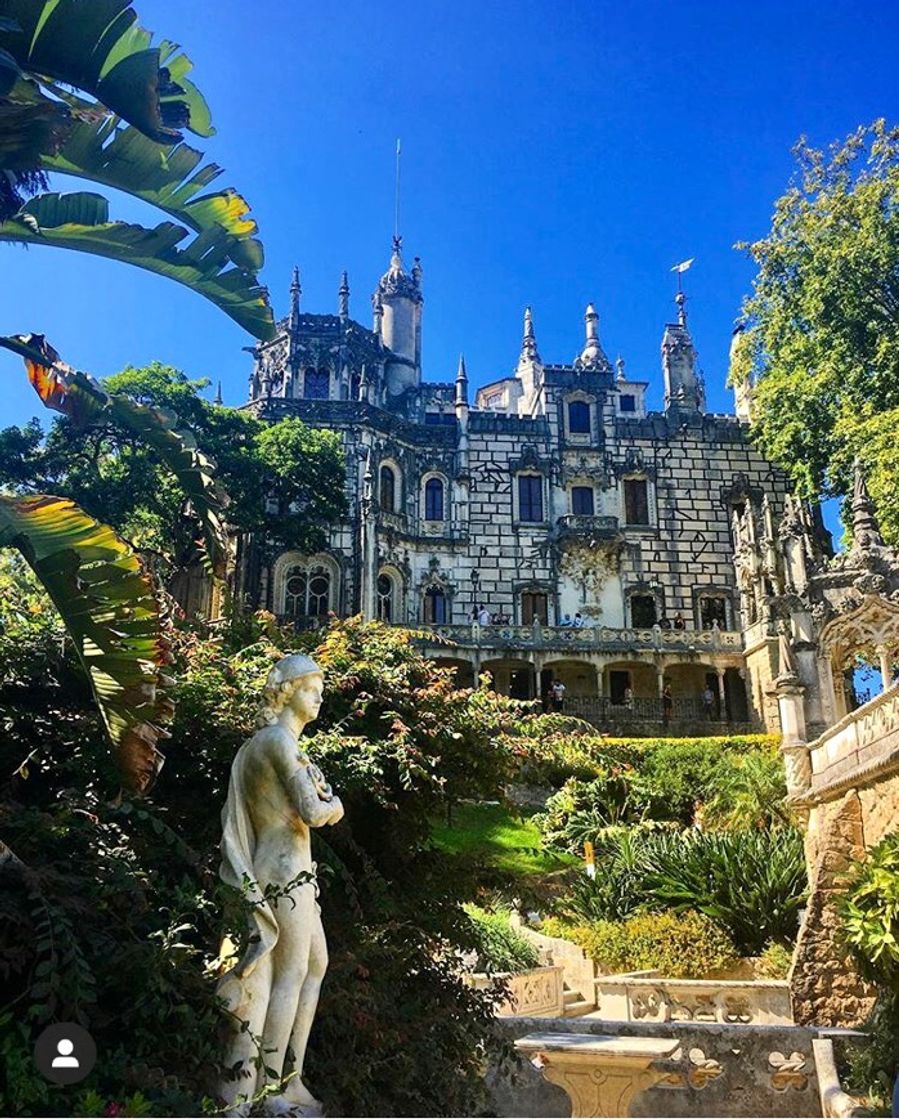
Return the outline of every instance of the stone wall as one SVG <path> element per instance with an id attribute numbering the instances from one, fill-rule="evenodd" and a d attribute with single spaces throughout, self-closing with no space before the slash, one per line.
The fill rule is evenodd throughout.
<path id="1" fill-rule="evenodd" d="M 501 1021 L 503 1031 L 512 1040 L 534 1032 L 573 1033 L 677 1039 L 681 1046 L 667 1066 L 666 1082 L 637 1096 L 631 1111 L 632 1116 L 653 1117 L 812 1117 L 821 1115 L 812 1041 L 828 1032 L 793 1026 L 747 1026 L 669 1023 L 661 1024 L 608 1022 L 596 1019 L 538 1019 L 512 1018 Z M 491 1114 L 501 1117 L 562 1117 L 571 1115 L 568 1096 L 558 1087 L 548 1083 L 530 1063 L 519 1061 L 513 1070 L 490 1069 L 487 1078 L 493 1101 Z"/>

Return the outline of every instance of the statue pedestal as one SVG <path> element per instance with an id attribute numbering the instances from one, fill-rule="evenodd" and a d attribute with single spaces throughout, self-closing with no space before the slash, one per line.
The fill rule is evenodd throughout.
<path id="1" fill-rule="evenodd" d="M 655 1061 L 671 1058 L 681 1045 L 677 1039 L 665 1039 L 565 1033 L 534 1033 L 517 1040 L 515 1046 L 519 1052 L 541 1066 L 544 1078 L 565 1090 L 571 1100 L 573 1117 L 627 1117 L 633 1097 L 658 1083 L 670 1072 L 651 1068 Z"/>

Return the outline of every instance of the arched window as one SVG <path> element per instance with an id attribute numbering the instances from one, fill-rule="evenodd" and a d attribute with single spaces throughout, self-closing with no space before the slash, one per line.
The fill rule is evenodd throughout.
<path id="1" fill-rule="evenodd" d="M 317 369 L 310 367 L 305 370 L 304 375 L 303 397 L 308 400 L 315 399 L 329 399 L 330 391 L 330 378 L 329 371 L 325 368 Z"/>
<path id="2" fill-rule="evenodd" d="M 305 569 L 295 565 L 287 573 L 285 581 L 284 614 L 292 618 L 298 617 L 307 613 L 306 609 L 307 593 L 307 573 Z"/>
<path id="3" fill-rule="evenodd" d="M 568 408 L 568 428 L 570 434 L 590 434 L 591 430 L 590 415 L 590 405 L 583 401 L 576 400 L 569 403 Z"/>
<path id="4" fill-rule="evenodd" d="M 338 574 L 327 557 L 303 557 L 297 554 L 285 555 L 275 566 L 275 610 L 280 614 L 296 621 L 315 618 L 323 620 L 335 606 Z"/>
<path id="5" fill-rule="evenodd" d="M 447 620 L 447 602 L 445 593 L 438 587 L 430 587 L 425 591 L 424 604 L 424 622 L 434 624 L 444 624 Z"/>
<path id="6" fill-rule="evenodd" d="M 394 590 L 394 583 L 387 574 L 381 574 L 377 579 L 378 618 L 385 623 L 393 622 L 394 608 L 393 596 Z"/>
<path id="7" fill-rule="evenodd" d="M 438 478 L 429 478 L 425 485 L 425 521 L 444 521 L 444 485 L 442 480 Z"/>
<path id="8" fill-rule="evenodd" d="M 396 508 L 396 477 L 392 468 L 386 464 L 380 468 L 379 479 L 379 504 L 382 511 L 393 513 Z"/>

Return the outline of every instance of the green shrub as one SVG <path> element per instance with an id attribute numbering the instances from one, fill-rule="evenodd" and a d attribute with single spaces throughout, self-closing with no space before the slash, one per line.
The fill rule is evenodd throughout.
<path id="1" fill-rule="evenodd" d="M 704 829 L 770 828 L 792 823 L 792 814 L 788 806 L 784 763 L 779 750 L 775 746 L 742 754 L 727 753 L 722 756 L 713 778 L 713 787 L 703 806 L 701 816 Z"/>
<path id="2" fill-rule="evenodd" d="M 648 809 L 648 800 L 643 792 L 636 772 L 632 770 L 620 770 L 615 772 L 603 773 L 589 781 L 571 779 L 547 801 L 545 811 L 534 818 L 547 846 L 554 846 L 576 854 L 582 854 L 585 842 L 595 843 L 606 830 L 620 826 L 637 824 L 642 821 Z"/>
<path id="3" fill-rule="evenodd" d="M 472 971 L 492 973 L 519 972 L 538 967 L 539 955 L 535 947 L 511 924 L 509 911 L 490 912 L 472 904 L 463 907 L 475 926 L 475 935 L 479 945 L 477 961 Z"/>
<path id="4" fill-rule="evenodd" d="M 799 912 L 805 902 L 807 883 L 802 833 L 796 828 L 786 827 L 769 831 L 755 830 L 709 833 L 692 830 L 673 835 L 658 834 L 646 838 L 643 854 L 643 883 L 648 902 L 655 907 L 700 911 L 724 928 L 743 955 L 758 955 L 771 940 L 790 945 L 798 933 Z"/>
<path id="5" fill-rule="evenodd" d="M 701 914 L 689 911 L 681 913 L 664 912 L 637 914 L 619 922 L 600 921 L 587 925 L 570 927 L 568 935 L 599 965 L 607 972 L 627 972 L 656 969 L 664 976 L 675 978 L 703 978 L 728 967 L 736 958 L 735 947 L 727 936 L 713 921 Z"/>
<path id="6" fill-rule="evenodd" d="M 840 905 L 841 933 L 861 974 L 877 986 L 877 1001 L 872 1019 L 867 1026 L 870 1033 L 866 1043 L 850 1051 L 850 1089 L 857 1094 L 864 1094 L 878 1114 L 888 1115 L 893 1087 L 899 1068 L 899 832 L 893 832 L 871 849 L 865 860 L 855 864 L 849 871 Z"/>
<path id="7" fill-rule="evenodd" d="M 759 956 L 756 967 L 756 973 L 760 978 L 781 980 L 787 979 L 792 962 L 792 949 L 777 942 L 770 942 Z"/>

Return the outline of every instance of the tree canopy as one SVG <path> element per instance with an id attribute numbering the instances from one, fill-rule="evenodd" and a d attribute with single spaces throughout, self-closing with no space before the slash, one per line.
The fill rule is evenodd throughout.
<path id="1" fill-rule="evenodd" d="M 343 457 L 338 434 L 308 427 L 293 417 L 268 425 L 241 411 L 211 404 L 200 395 L 207 382 L 194 381 L 170 366 L 155 363 L 145 368 L 129 368 L 103 382 L 103 389 L 136 402 L 171 411 L 191 429 L 201 450 L 217 463 L 216 479 L 229 499 L 225 515 L 230 526 L 270 537 L 272 548 L 315 552 L 325 544 L 327 526 L 345 513 Z M 108 413 L 84 429 L 66 417 L 55 420 L 46 434 L 37 420 L 0 430 L 0 486 L 22 492 L 38 490 L 73 499 L 92 516 L 111 525 L 142 551 L 156 554 L 163 576 L 195 559 L 200 525 L 178 480 L 146 443 Z"/>
<path id="2" fill-rule="evenodd" d="M 802 139 L 794 150 L 798 170 L 787 190 L 776 202 L 770 233 L 759 241 L 742 245 L 759 268 L 752 293 L 744 302 L 745 330 L 735 338 L 730 377 L 732 384 L 753 381 L 753 431 L 763 451 L 790 471 L 799 492 L 806 496 L 842 496 L 851 493 L 853 459 L 860 456 L 886 539 L 899 543 L 899 494 L 894 483 L 899 471 L 899 446 L 894 436 L 899 424 L 899 129 L 878 120 L 821 152 Z"/>

